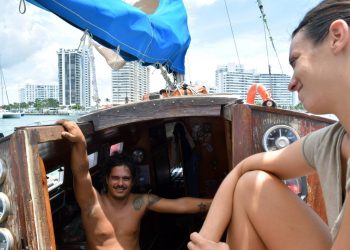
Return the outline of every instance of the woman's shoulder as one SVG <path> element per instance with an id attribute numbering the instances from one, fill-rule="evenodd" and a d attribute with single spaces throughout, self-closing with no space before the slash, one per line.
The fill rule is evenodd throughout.
<path id="1" fill-rule="evenodd" d="M 338 122 L 337 122 L 333 124 L 332 124 L 318 130 L 312 132 L 306 136 L 306 140 L 311 140 L 309 139 L 320 141 L 318 140 L 324 141 L 322 140 L 335 139 L 335 136 L 345 133 L 345 130 L 342 125 Z"/>

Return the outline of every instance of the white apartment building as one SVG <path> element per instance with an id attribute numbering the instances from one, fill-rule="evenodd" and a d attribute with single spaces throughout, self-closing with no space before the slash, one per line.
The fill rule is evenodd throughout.
<path id="1" fill-rule="evenodd" d="M 58 85 L 38 84 L 26 84 L 24 87 L 19 90 L 19 98 L 20 102 L 24 102 L 26 103 L 31 102 L 35 102 L 36 99 L 42 100 L 51 98 L 54 99 L 58 100 Z"/>
<path id="2" fill-rule="evenodd" d="M 257 82 L 261 83 L 270 91 L 272 98 L 278 105 L 283 106 L 290 106 L 294 105 L 292 92 L 288 91 L 288 84 L 290 83 L 291 77 L 285 74 L 260 74 L 259 73 Z"/>
<path id="3" fill-rule="evenodd" d="M 149 67 L 142 66 L 139 62 L 135 61 L 131 62 L 127 62 L 121 69 L 117 70 L 112 70 L 112 103 L 122 104 L 132 102 L 140 101 L 145 94 L 149 93 L 150 86 L 150 72 Z"/>
<path id="4" fill-rule="evenodd" d="M 255 80 L 255 70 L 246 70 L 243 65 L 231 64 L 227 65 L 221 65 L 217 67 L 215 80 L 216 84 L 216 89 L 218 93 L 228 93 L 238 95 L 245 99 L 247 91 L 249 87 Z"/>
<path id="5" fill-rule="evenodd" d="M 249 87 L 254 83 L 262 83 L 270 92 L 273 98 L 279 106 L 289 106 L 294 105 L 293 100 L 293 96 L 291 92 L 289 92 L 287 87 L 290 80 L 290 76 L 283 74 L 259 74 L 254 70 L 246 70 L 243 65 L 230 64 L 226 65 L 222 65 L 218 66 L 216 72 L 216 86 L 217 92 L 224 93 L 228 93 L 238 95 L 245 101 Z M 259 95 L 257 95 L 256 99 L 261 100 Z"/>
<path id="6" fill-rule="evenodd" d="M 88 49 L 83 47 L 83 48 L 78 50 L 76 49 L 72 50 L 68 49 L 61 49 L 57 52 L 58 58 L 58 71 L 59 93 L 59 104 L 68 106 L 76 104 L 80 104 L 81 106 L 86 108 L 91 106 L 91 79 L 92 81 L 91 71 L 90 54 Z"/>

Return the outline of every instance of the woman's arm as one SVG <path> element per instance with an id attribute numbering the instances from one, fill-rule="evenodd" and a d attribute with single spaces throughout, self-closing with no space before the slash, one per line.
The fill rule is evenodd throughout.
<path id="1" fill-rule="evenodd" d="M 302 140 L 300 140 L 281 150 L 252 155 L 241 162 L 229 173 L 220 186 L 214 198 L 205 221 L 199 233 L 206 239 L 218 242 L 229 223 L 232 215 L 232 211 L 233 197 L 236 185 L 240 177 L 246 172 L 254 170 L 260 170 L 268 172 L 276 176 L 281 179 L 287 179 L 294 178 L 309 174 L 315 171 L 312 167 L 308 165 L 303 156 L 302 151 Z"/>

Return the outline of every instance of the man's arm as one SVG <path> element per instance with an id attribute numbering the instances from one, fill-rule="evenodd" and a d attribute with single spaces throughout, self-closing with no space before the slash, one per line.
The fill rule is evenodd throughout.
<path id="1" fill-rule="evenodd" d="M 209 209 L 212 199 L 198 198 L 186 197 L 174 199 L 170 199 L 162 198 L 152 194 L 147 194 L 148 204 L 148 209 L 152 211 L 163 213 L 194 213 L 205 212 Z"/>
<path id="2" fill-rule="evenodd" d="M 71 168 L 73 176 L 73 182 L 76 199 L 82 211 L 91 210 L 96 203 L 98 202 L 97 197 L 97 193 L 93 187 L 91 177 L 89 171 L 88 159 L 87 155 L 85 138 L 79 127 L 73 122 L 66 120 L 61 120 L 56 123 L 63 125 L 62 126 L 68 131 L 62 132 L 62 137 L 66 139 L 72 143 L 71 158 Z"/>
<path id="3" fill-rule="evenodd" d="M 228 175 L 221 184 L 215 196 L 205 221 L 199 233 L 206 239 L 218 242 L 230 221 L 232 214 L 233 196 L 237 182 L 242 175 L 248 171 L 259 170 L 265 171 L 275 175 L 276 176 L 281 179 L 288 179 L 310 174 L 316 170 L 307 164 L 302 154 L 302 140 L 300 140 L 281 150 L 253 155 L 240 162 Z"/>
<path id="4" fill-rule="evenodd" d="M 81 210 L 81 216 L 87 238 L 89 249 L 112 249 L 119 250 L 123 249 L 117 239 L 112 225 L 105 215 L 100 205 L 97 191 L 94 189 L 89 171 L 89 166 L 86 148 L 86 143 L 85 138 L 79 127 L 73 122 L 66 120 L 63 120 L 56 122 L 62 125 L 67 131 L 62 133 L 62 137 L 67 139 L 72 143 L 71 160 L 71 168 L 73 176 L 73 181 L 75 196 Z"/>

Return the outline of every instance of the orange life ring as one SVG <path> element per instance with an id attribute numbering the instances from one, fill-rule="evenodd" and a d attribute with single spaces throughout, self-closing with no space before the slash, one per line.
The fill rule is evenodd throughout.
<path id="1" fill-rule="evenodd" d="M 253 83 L 249 88 L 247 94 L 247 98 L 246 102 L 249 104 L 254 104 L 256 93 L 257 91 L 261 97 L 263 101 L 272 100 L 271 96 L 267 89 L 261 84 L 257 83 Z"/>

